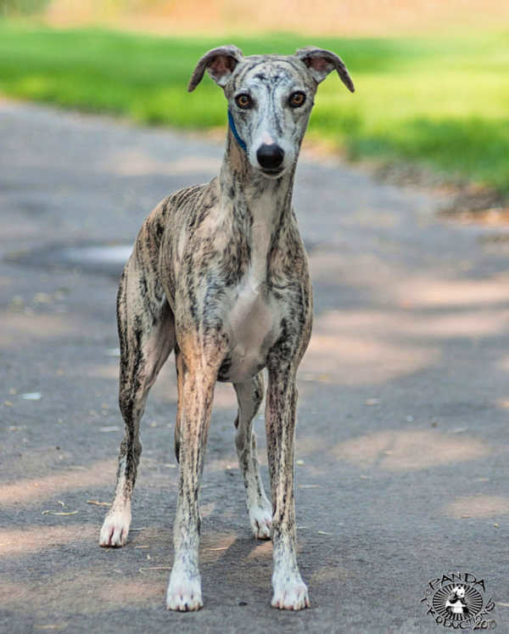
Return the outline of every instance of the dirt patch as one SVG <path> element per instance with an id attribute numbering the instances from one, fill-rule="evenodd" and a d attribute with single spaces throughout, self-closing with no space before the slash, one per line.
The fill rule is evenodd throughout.
<path id="1" fill-rule="evenodd" d="M 372 173 L 378 180 L 402 187 L 418 187 L 433 191 L 447 198 L 447 202 L 439 212 L 440 217 L 444 219 L 469 224 L 497 227 L 509 227 L 509 199 L 501 193 L 493 189 L 477 184 L 455 179 L 438 171 L 430 169 L 418 164 L 405 164 L 399 161 L 391 162 L 363 161 L 360 165 Z"/>
<path id="2" fill-rule="evenodd" d="M 509 226 L 509 201 L 496 191 L 472 185 L 468 185 L 458 189 L 453 196 L 451 203 L 444 208 L 441 212 L 442 217 L 468 224 L 479 224 L 494 227 L 505 227 Z"/>

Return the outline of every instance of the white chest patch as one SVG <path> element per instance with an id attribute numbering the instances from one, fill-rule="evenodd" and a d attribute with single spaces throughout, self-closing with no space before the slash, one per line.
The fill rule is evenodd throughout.
<path id="1" fill-rule="evenodd" d="M 235 291 L 230 311 L 226 318 L 227 326 L 230 333 L 230 355 L 231 363 L 228 373 L 228 379 L 239 383 L 254 375 L 265 364 L 267 351 L 276 339 L 279 330 L 280 316 L 277 302 L 267 294 L 266 285 L 267 255 L 270 241 L 271 205 L 262 194 L 253 212 L 251 265 Z"/>
<path id="2" fill-rule="evenodd" d="M 230 352 L 231 364 L 228 374 L 230 380 L 240 382 L 254 375 L 265 362 L 265 357 L 268 349 L 274 340 L 279 321 L 269 299 L 264 296 L 263 287 L 252 286 L 252 280 L 248 275 L 239 288 L 238 296 L 228 316 L 228 328 L 230 332 L 231 342 Z"/>

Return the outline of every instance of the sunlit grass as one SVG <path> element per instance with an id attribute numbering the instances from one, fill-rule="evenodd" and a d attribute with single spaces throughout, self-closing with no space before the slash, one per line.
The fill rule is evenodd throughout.
<path id="1" fill-rule="evenodd" d="M 348 65 L 357 87 L 355 95 L 350 95 L 336 77 L 330 77 L 320 88 L 310 126 L 310 136 L 328 141 L 354 159 L 365 157 L 418 162 L 435 167 L 451 177 L 466 178 L 509 193 L 509 37 L 508 33 L 483 33 L 452 38 L 438 37 L 367 39 L 314 38 L 314 43 L 338 52 Z M 9 95 L 84 109 L 126 115 L 140 122 L 198 129 L 225 125 L 225 104 L 221 91 L 207 78 L 192 96 L 185 91 L 188 78 L 197 60 L 204 51 L 220 43 L 216 38 L 162 38 L 91 29 L 56 31 L 47 28 L 0 22 L 0 91 Z M 256 37 L 229 37 L 248 54 L 267 52 L 289 53 L 310 42 L 297 35 L 281 34 Z"/>

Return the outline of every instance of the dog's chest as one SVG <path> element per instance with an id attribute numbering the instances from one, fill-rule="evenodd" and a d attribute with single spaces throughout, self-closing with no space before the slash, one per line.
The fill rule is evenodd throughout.
<path id="1" fill-rule="evenodd" d="M 271 236 L 271 216 L 272 210 L 269 203 L 262 194 L 253 210 L 255 219 L 252 226 L 251 245 L 251 255 L 248 268 L 236 287 L 231 290 L 228 305 L 228 310 L 225 316 L 225 328 L 229 336 L 229 353 L 221 372 L 226 380 L 241 382 L 255 375 L 265 364 L 268 350 L 276 340 L 279 330 L 281 308 L 279 304 L 268 288 L 267 283 L 267 258 Z"/>
<path id="2" fill-rule="evenodd" d="M 248 273 L 234 292 L 231 307 L 225 318 L 225 328 L 228 333 L 230 342 L 229 353 L 221 373 L 226 380 L 241 382 L 253 376 L 265 366 L 268 350 L 276 340 L 279 331 L 280 317 L 277 304 L 267 291 L 265 284 L 258 284 L 254 279 L 252 274 Z"/>

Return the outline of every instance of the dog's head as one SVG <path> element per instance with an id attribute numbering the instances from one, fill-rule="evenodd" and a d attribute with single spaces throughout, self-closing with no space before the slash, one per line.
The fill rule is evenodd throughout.
<path id="1" fill-rule="evenodd" d="M 317 86 L 332 70 L 337 70 L 340 78 L 350 91 L 354 91 L 353 83 L 343 61 L 332 52 L 314 47 L 307 47 L 290 56 L 269 55 L 244 57 L 241 51 L 232 44 L 208 51 L 199 61 L 189 83 L 188 90 L 193 91 L 201 80 L 206 69 L 216 84 L 222 87 L 228 101 L 229 121 L 233 134 L 246 154 L 251 165 L 268 177 L 278 178 L 291 166 L 295 164 L 312 107 Z"/>

